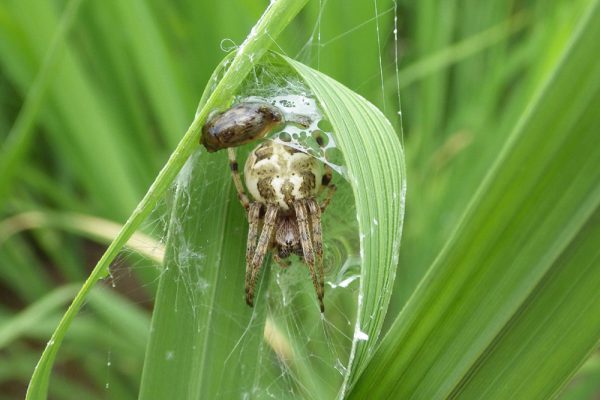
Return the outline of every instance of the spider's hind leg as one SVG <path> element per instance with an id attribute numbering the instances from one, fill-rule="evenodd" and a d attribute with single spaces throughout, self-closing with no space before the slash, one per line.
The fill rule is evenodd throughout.
<path id="1" fill-rule="evenodd" d="M 333 171 L 330 165 L 325 161 L 323 174 L 321 182 L 321 188 L 319 194 L 325 189 L 327 189 L 327 193 L 323 201 L 320 205 L 321 212 L 324 212 L 331 200 L 333 195 L 337 189 L 335 184 L 331 183 L 333 176 Z M 323 138 L 320 135 L 315 138 L 322 151 L 324 159 L 325 157 L 325 150 Z"/>

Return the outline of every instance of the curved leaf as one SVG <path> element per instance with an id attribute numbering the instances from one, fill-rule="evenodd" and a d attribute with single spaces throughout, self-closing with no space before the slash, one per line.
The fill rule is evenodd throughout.
<path id="1" fill-rule="evenodd" d="M 336 143 L 343 154 L 355 199 L 360 238 L 361 261 L 362 265 L 358 298 L 358 309 L 349 366 L 340 395 L 344 394 L 347 385 L 352 383 L 358 371 L 363 369 L 378 339 L 390 299 L 398 258 L 404 210 L 404 202 L 406 186 L 403 152 L 398 136 L 389 122 L 379 110 L 359 95 L 332 79 L 296 61 L 284 58 L 299 74 L 313 91 L 321 106 L 326 117 L 332 124 Z"/>

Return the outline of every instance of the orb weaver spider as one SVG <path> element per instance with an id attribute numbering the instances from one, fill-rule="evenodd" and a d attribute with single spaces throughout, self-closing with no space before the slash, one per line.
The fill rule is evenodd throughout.
<path id="1" fill-rule="evenodd" d="M 328 206 L 336 188 L 331 182 L 332 172 L 330 167 L 313 157 L 301 151 L 283 144 L 269 141 L 261 144 L 254 148 L 246 161 L 244 171 L 244 179 L 247 189 L 254 201 L 250 201 L 244 189 L 238 169 L 238 164 L 234 149 L 228 149 L 230 165 L 232 176 L 241 204 L 247 210 L 249 225 L 246 252 L 246 275 L 245 279 L 246 301 L 249 306 L 253 306 L 253 302 L 256 280 L 267 252 L 271 251 L 273 259 L 277 264 L 285 268 L 290 264 L 283 261 L 295 253 L 308 266 L 321 311 L 324 312 L 324 288 L 323 243 L 321 221 L 321 215 Z M 325 187 L 329 191 L 322 202 L 318 204 L 317 197 Z"/>
<path id="2" fill-rule="evenodd" d="M 256 280 L 267 252 L 271 251 L 273 260 L 285 269 L 290 263 L 285 261 L 290 255 L 295 254 L 308 266 L 322 314 L 324 311 L 324 278 L 321 215 L 327 207 L 336 189 L 331 182 L 332 170 L 328 165 L 297 149 L 280 143 L 269 141 L 258 145 L 252 150 L 245 163 L 244 180 L 247 188 L 254 201 L 250 201 L 242 183 L 234 147 L 261 138 L 286 122 L 280 109 L 263 102 L 242 102 L 209 119 L 203 128 L 201 142 L 210 153 L 227 147 L 232 178 L 240 201 L 247 213 L 249 228 L 246 250 L 246 270 L 245 281 L 246 303 L 253 307 Z M 316 199 L 326 187 L 329 191 L 320 205 Z M 297 117 L 292 121 L 308 128 L 305 118 Z M 323 137 L 316 136 L 317 145 L 323 147 Z"/>

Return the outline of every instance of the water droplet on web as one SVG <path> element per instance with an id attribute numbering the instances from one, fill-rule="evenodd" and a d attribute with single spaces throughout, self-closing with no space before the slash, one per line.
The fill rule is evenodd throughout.
<path id="1" fill-rule="evenodd" d="M 360 341 L 367 341 L 369 338 L 368 334 L 367 334 L 359 329 L 357 329 L 354 334 L 354 339 Z"/>

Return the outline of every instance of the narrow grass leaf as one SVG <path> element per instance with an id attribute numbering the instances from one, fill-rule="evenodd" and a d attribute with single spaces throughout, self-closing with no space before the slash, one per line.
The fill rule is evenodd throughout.
<path id="1" fill-rule="evenodd" d="M 471 398 L 502 399 L 510 396 L 531 399 L 544 399 L 555 395 L 597 345 L 600 335 L 598 249 L 598 216 L 600 201 L 600 148 L 595 145 L 600 125 L 597 109 L 600 104 L 600 66 L 589 56 L 600 33 L 600 2 L 594 1 L 590 5 L 553 73 L 522 116 L 492 170 L 476 194 L 462 222 L 388 333 L 351 393 L 350 398 Z"/>
<path id="2" fill-rule="evenodd" d="M 58 27 L 42 63 L 39 71 L 30 89 L 20 112 L 0 150 L 0 207 L 7 197 L 12 180 L 19 169 L 21 162 L 25 160 L 25 156 L 33 140 L 35 132 L 35 123 L 51 82 L 61 54 L 65 44 L 67 35 L 83 0 L 70 0 L 66 5 Z"/>

